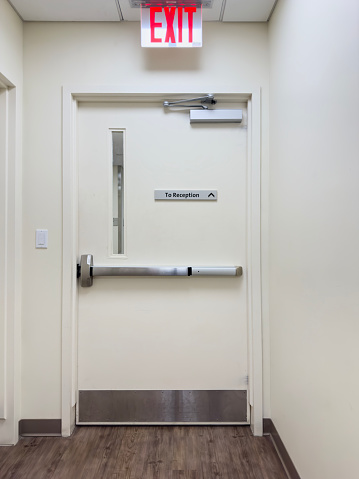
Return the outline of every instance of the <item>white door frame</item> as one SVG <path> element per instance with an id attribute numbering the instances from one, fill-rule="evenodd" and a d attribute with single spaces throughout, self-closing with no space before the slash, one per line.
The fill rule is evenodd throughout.
<path id="1" fill-rule="evenodd" d="M 17 444 L 18 439 L 18 422 L 20 417 L 21 347 L 21 248 L 21 147 L 19 122 L 17 116 L 17 90 L 12 82 L 0 73 L 0 121 L 2 137 L 2 142 L 0 154 L 0 171 L 2 183 L 0 202 L 0 342 L 0 445 L 7 445 Z"/>
<path id="2" fill-rule="evenodd" d="M 62 133 L 63 159 L 63 224 L 62 279 L 62 436 L 69 436 L 75 425 L 75 417 L 77 378 L 77 264 L 79 260 L 77 256 L 77 216 L 78 212 L 77 197 L 77 172 L 76 129 L 78 106 L 79 101 L 95 102 L 100 101 L 160 101 L 165 98 L 178 97 L 178 95 L 199 97 L 209 91 L 218 97 L 229 98 L 247 102 L 248 108 L 248 199 L 247 214 L 248 232 L 247 236 L 248 266 L 248 345 L 249 373 L 249 402 L 251 409 L 251 427 L 254 435 L 263 435 L 263 384 L 262 371 L 261 262 L 260 198 L 261 186 L 261 125 L 260 88 L 241 88 L 234 92 L 220 87 L 207 89 L 203 91 L 162 91 L 141 91 L 125 88 L 120 90 L 116 87 L 67 86 L 63 88 L 63 129 Z"/>

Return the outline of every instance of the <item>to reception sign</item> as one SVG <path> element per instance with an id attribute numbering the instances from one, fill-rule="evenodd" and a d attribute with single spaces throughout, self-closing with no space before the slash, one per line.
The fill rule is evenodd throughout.
<path id="1" fill-rule="evenodd" d="M 218 196 L 217 190 L 155 190 L 154 195 L 155 200 L 170 200 L 168 201 L 177 200 L 187 200 L 194 201 L 192 200 L 212 201 L 216 201 Z"/>
<path id="2" fill-rule="evenodd" d="M 155 7 L 141 7 L 141 47 L 153 47 L 157 48 L 170 47 L 202 47 L 202 7 L 167 7 L 157 6 Z"/>

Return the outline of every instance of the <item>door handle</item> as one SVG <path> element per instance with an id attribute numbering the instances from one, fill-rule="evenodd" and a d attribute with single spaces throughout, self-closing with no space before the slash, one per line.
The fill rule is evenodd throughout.
<path id="1" fill-rule="evenodd" d="M 92 254 L 81 255 L 80 264 L 77 265 L 77 276 L 80 280 L 81 287 L 90 287 L 93 283 L 93 277 L 98 276 L 138 276 L 142 277 L 167 276 L 241 276 L 243 272 L 242 266 L 212 267 L 201 267 L 149 266 L 94 266 Z"/>

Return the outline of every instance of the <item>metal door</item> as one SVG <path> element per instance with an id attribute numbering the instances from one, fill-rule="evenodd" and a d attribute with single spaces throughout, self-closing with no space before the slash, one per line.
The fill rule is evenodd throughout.
<path id="1" fill-rule="evenodd" d="M 248 423 L 247 384 L 248 380 L 246 251 L 247 223 L 247 117 L 245 104 L 228 103 L 227 108 L 243 110 L 243 123 L 190 124 L 188 110 L 174 111 L 164 109 L 160 101 L 136 102 L 80 103 L 78 120 L 79 188 L 79 255 L 91 254 L 95 265 L 109 266 L 202 267 L 242 266 L 242 276 L 116 277 L 93 277 L 93 286 L 86 288 L 79 287 L 78 306 L 78 399 L 77 422 L 81 424 L 114 423 Z M 114 181 L 113 172 L 114 132 L 122 132 L 123 143 L 122 182 L 123 213 L 121 217 L 123 252 L 116 255 L 114 236 L 114 215 L 120 215 L 113 203 Z M 172 191 L 214 191 L 218 199 L 200 200 L 186 196 L 179 199 L 155 199 L 155 190 Z"/>

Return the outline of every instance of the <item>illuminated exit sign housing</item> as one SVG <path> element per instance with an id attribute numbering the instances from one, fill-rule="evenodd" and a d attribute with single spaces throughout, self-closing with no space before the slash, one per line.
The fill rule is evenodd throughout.
<path id="1" fill-rule="evenodd" d="M 141 47 L 162 48 L 175 47 L 179 48 L 198 47 L 202 47 L 202 7 L 191 6 L 175 7 L 158 6 L 147 8 L 141 6 Z"/>

